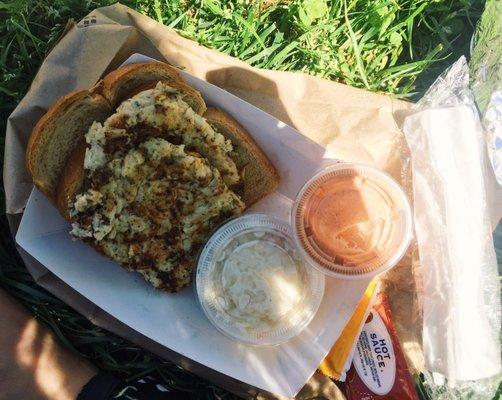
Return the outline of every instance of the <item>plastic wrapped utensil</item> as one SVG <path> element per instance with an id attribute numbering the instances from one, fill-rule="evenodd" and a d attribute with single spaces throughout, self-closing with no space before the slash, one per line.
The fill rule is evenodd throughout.
<path id="1" fill-rule="evenodd" d="M 404 132 L 411 152 L 416 236 L 419 250 L 423 283 L 423 348 L 427 370 L 445 377 L 450 387 L 477 392 L 477 398 L 491 398 L 494 393 L 490 378 L 500 373 L 501 368 L 499 336 L 500 324 L 500 289 L 492 237 L 493 223 L 498 221 L 501 211 L 487 194 L 494 185 L 493 173 L 488 164 L 484 136 L 472 95 L 468 87 L 469 75 L 465 59 L 461 58 L 447 73 L 439 78 L 417 105 L 417 112 L 406 118 Z M 457 398 L 453 391 L 446 390 L 442 398 Z"/>

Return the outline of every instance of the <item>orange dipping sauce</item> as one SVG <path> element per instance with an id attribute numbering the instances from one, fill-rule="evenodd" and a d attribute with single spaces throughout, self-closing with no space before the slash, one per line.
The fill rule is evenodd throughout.
<path id="1" fill-rule="evenodd" d="M 305 226 L 309 234 L 309 240 L 318 246 L 326 255 L 342 265 L 360 265 L 382 257 L 389 252 L 396 230 L 396 208 L 392 199 L 377 183 L 357 175 L 343 175 L 336 178 L 322 183 L 313 191 L 308 208 L 305 213 Z"/>
<path id="2" fill-rule="evenodd" d="M 314 262 L 331 271 L 339 267 L 347 269 L 361 268 L 366 272 L 379 268 L 394 256 L 403 240 L 408 240 L 403 233 L 411 234 L 411 212 L 406 197 L 395 181 L 384 173 L 369 167 L 370 173 L 366 173 L 365 169 L 338 167 L 338 170 L 324 174 L 308 183 L 299 196 L 293 217 L 297 238 L 301 247 Z M 409 214 L 409 232 L 403 232 L 403 210 L 406 206 Z"/>

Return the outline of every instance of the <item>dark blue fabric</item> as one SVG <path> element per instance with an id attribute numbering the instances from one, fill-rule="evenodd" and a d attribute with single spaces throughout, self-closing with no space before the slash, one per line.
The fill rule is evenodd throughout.
<path id="1" fill-rule="evenodd" d="M 142 377 L 130 382 L 121 381 L 110 375 L 100 373 L 91 379 L 84 387 L 78 396 L 77 400 L 155 400 L 186 400 L 191 397 L 187 394 L 167 387 L 151 376 Z"/>

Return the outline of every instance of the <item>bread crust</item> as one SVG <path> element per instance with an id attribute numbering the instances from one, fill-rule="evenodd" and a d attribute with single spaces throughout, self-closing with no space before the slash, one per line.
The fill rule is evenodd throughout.
<path id="1" fill-rule="evenodd" d="M 121 87 L 133 79 L 141 76 L 141 74 L 145 74 L 146 77 L 145 82 L 152 81 L 166 80 L 183 82 L 183 80 L 177 69 L 164 63 L 156 62 L 131 64 L 115 70 L 107 74 L 102 80 L 96 89 L 100 91 L 103 96 L 109 101 L 113 109 L 125 98 L 125 94 L 121 95 L 119 94 Z"/>
<path id="2" fill-rule="evenodd" d="M 81 189 L 84 177 L 84 162 L 86 150 L 86 144 L 85 140 L 81 140 L 71 154 L 59 179 L 58 186 L 56 192 L 56 206 L 61 214 L 67 221 L 72 221 L 68 212 L 68 201 L 75 196 Z"/>

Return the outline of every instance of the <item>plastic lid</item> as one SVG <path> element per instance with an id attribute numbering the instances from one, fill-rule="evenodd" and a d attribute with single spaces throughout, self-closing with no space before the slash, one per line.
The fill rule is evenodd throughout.
<path id="1" fill-rule="evenodd" d="M 309 324 L 319 307 L 324 291 L 324 275 L 305 263 L 292 237 L 291 227 L 287 223 L 263 214 L 248 214 L 227 222 L 214 233 L 200 253 L 197 265 L 195 286 L 198 298 L 204 312 L 213 325 L 224 334 L 234 339 L 253 345 L 271 345 L 283 342 L 295 336 Z"/>
<path id="2" fill-rule="evenodd" d="M 358 164 L 339 163 L 328 167 L 319 172 L 305 184 L 298 194 L 292 210 L 292 222 L 295 238 L 304 256 L 319 270 L 329 275 L 344 279 L 355 279 L 372 277 L 396 265 L 408 248 L 412 235 L 412 217 L 411 208 L 406 195 L 400 186 L 391 176 L 380 170 L 369 166 Z"/>

